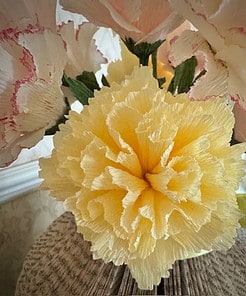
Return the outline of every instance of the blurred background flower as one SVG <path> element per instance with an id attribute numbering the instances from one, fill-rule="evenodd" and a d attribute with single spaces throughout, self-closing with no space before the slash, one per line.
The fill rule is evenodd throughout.
<path id="1" fill-rule="evenodd" d="M 145 0 L 141 0 L 131 1 L 127 0 L 113 1 L 109 0 L 103 1 L 99 0 L 93 1 L 80 0 L 82 1 L 66 0 L 61 0 L 60 2 L 64 9 L 81 14 L 91 22 L 99 26 L 112 28 L 117 33 L 121 36 L 124 40 L 130 38 L 136 43 L 146 42 L 153 43 L 159 40 L 164 40 L 167 34 L 183 22 L 183 18 L 174 11 L 167 0 L 155 0 L 151 1 Z M 154 7 L 154 13 L 149 13 L 151 10 L 152 12 Z"/>
<path id="2" fill-rule="evenodd" d="M 202 56 L 204 63 L 206 74 L 199 78 L 191 89 L 191 97 L 195 99 L 203 99 L 210 96 L 217 95 L 230 95 L 230 98 L 246 110 L 246 41 L 245 37 L 246 19 L 244 13 L 246 9 L 246 2 L 238 0 L 207 1 L 203 0 L 195 1 L 191 0 L 185 1 L 170 0 L 171 3 L 182 16 L 193 24 L 198 31 L 196 32 L 186 32 L 178 38 L 171 49 L 171 53 L 173 65 L 175 66 L 193 55 Z"/>

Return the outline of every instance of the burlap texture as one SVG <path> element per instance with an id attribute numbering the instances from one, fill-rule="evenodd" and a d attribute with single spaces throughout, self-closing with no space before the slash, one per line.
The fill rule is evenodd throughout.
<path id="1" fill-rule="evenodd" d="M 150 291 L 139 290 L 135 281 L 131 276 L 129 269 L 125 266 L 116 267 L 112 264 L 106 264 L 99 260 L 92 260 L 89 243 L 84 241 L 81 235 L 76 232 L 76 225 L 72 213 L 65 213 L 52 223 L 45 233 L 36 241 L 26 258 L 16 288 L 16 296 L 41 295 L 49 296 L 62 295 L 162 295 L 217 296 L 246 296 L 246 229 L 239 229 L 236 243 L 228 252 L 214 252 L 195 258 L 176 262 L 170 272 L 170 278 L 162 280 L 159 286 Z"/>

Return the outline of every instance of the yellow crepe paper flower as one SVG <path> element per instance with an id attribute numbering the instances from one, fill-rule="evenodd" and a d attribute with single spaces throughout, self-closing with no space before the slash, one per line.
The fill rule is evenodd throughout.
<path id="1" fill-rule="evenodd" d="M 139 65 L 139 61 L 138 57 L 131 53 L 123 42 L 120 42 L 121 55 L 121 59 L 116 61 L 109 64 L 108 68 L 108 72 L 107 79 L 110 84 L 114 82 L 119 83 L 119 84 L 124 80 L 126 75 L 130 75 L 133 71 L 134 67 Z"/>
<path id="2" fill-rule="evenodd" d="M 135 67 L 139 65 L 139 61 L 138 57 L 132 54 L 127 48 L 123 42 L 120 43 L 121 49 L 121 60 L 118 60 L 109 64 L 108 68 L 108 72 L 107 79 L 110 84 L 113 82 L 121 83 L 125 78 L 126 75 L 130 75 Z M 171 67 L 162 62 L 157 60 L 157 78 L 161 78 L 165 77 L 166 80 L 162 87 L 163 87 L 167 89 L 173 77 L 173 73 L 170 68 L 172 68 Z M 151 57 L 149 59 L 149 65 L 152 66 Z"/>
<path id="3" fill-rule="evenodd" d="M 74 213 L 79 232 L 92 244 L 93 259 L 101 258 L 106 262 L 112 261 L 116 265 L 127 264 L 141 289 L 149 289 L 160 282 L 160 278 L 169 276 L 168 272 L 175 260 L 187 258 L 203 250 L 217 250 L 230 248 L 234 242 L 238 221 L 241 216 L 236 200 L 235 193 L 242 176 L 244 163 L 240 156 L 246 148 L 245 144 L 229 146 L 234 122 L 234 118 L 224 99 L 218 98 L 207 101 L 191 102 L 185 93 L 175 97 L 158 87 L 157 81 L 152 77 L 152 69 L 148 67 L 139 67 L 120 84 L 112 83 L 110 88 L 105 87 L 92 98 L 81 114 L 70 112 L 69 119 L 54 137 L 55 149 L 50 159 L 40 159 L 41 170 L 40 175 L 44 179 L 43 188 L 49 188 L 53 196 L 65 202 L 66 209 Z"/>

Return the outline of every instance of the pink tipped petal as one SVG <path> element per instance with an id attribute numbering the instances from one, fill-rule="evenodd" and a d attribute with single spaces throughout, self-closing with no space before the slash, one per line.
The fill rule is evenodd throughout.
<path id="1" fill-rule="evenodd" d="M 45 26 L 54 30 L 55 30 L 56 26 L 56 0 L 17 0 L 19 1 L 13 0 L 0 0 L 0 30 L 10 27 L 21 29 L 25 28 L 29 24 L 33 25 L 37 23 L 42 26 Z"/>
<path id="2" fill-rule="evenodd" d="M 222 48 L 224 43 L 223 39 L 218 32 L 216 27 L 209 23 L 207 19 L 206 13 L 204 10 L 204 5 L 203 0 L 196 1 L 188 0 L 170 0 L 170 2 L 175 8 L 175 10 L 179 12 L 182 16 L 191 22 L 199 31 L 204 38 L 210 43 L 212 47 L 218 48 Z"/>
<path id="3" fill-rule="evenodd" d="M 1 82 L 2 82 L 4 78 L 4 76 L 6 81 L 10 81 L 14 79 L 19 79 L 22 77 L 27 75 L 27 71 L 26 66 L 24 62 L 24 55 L 25 55 L 22 47 L 15 42 L 11 40 L 7 41 L 1 42 L 0 52 L 1 60 L 1 69 L 0 67 Z M 18 66 L 20 65 L 20 61 L 23 61 L 22 63 L 22 67 Z"/>
<path id="4" fill-rule="evenodd" d="M 222 49 L 224 44 L 226 45 L 233 44 L 237 44 L 242 47 L 246 47 L 246 41 L 245 37 L 246 29 L 246 20 L 245 16 L 246 6 L 246 1 L 236 0 L 227 0 L 213 1 L 201 0 L 197 1 L 193 0 L 170 0 L 171 3 L 177 11 L 192 23 L 208 41 L 211 45 L 211 46 L 217 50 Z"/>
<path id="5" fill-rule="evenodd" d="M 1 43 L 0 52 L 0 98 L 1 96 L 0 103 L 0 121 L 3 121 L 6 116 L 10 113 L 15 112 L 15 104 L 12 99 L 12 95 L 15 90 L 15 86 L 13 81 L 17 81 L 24 77 L 28 76 L 28 70 L 24 64 L 20 62 L 24 56 L 23 48 L 14 42 L 10 40 L 11 41 L 6 41 Z"/>
<path id="6" fill-rule="evenodd" d="M 19 89 L 16 95 L 17 105 L 20 113 L 15 117 L 16 129 L 24 132 L 28 132 L 42 128 L 47 129 L 53 126 L 58 119 L 64 112 L 65 104 L 63 99 L 63 95 L 61 91 L 60 84 L 58 83 L 43 82 L 41 79 L 37 81 L 23 84 Z"/>
<path id="7" fill-rule="evenodd" d="M 208 22 L 212 24 L 217 29 L 219 33 L 224 39 L 226 44 L 237 44 L 245 48 L 246 44 L 245 34 L 246 32 L 246 20 L 245 16 L 246 6 L 246 2 L 239 0 L 233 0 L 211 1 L 206 1 L 202 0 L 205 9 Z"/>
<path id="8" fill-rule="evenodd" d="M 93 38 L 94 35 L 98 29 L 95 25 L 89 23 L 85 23 L 81 25 L 78 29 L 75 29 L 72 21 L 67 24 L 62 25 L 59 32 L 63 40 L 65 41 L 68 60 L 65 70 L 66 74 L 67 75 L 74 78 L 79 75 L 85 70 L 95 72 L 100 69 L 100 65 L 103 63 L 106 63 L 106 59 L 103 58 L 102 54 L 98 51 Z"/>
<path id="9" fill-rule="evenodd" d="M 65 46 L 62 40 L 58 35 L 51 32 L 52 31 L 45 30 L 44 32 L 24 34 L 19 35 L 18 43 L 30 51 L 33 57 L 34 62 L 36 69 L 36 74 L 38 77 L 47 81 L 61 79 L 66 62 L 66 55 Z"/>
<path id="10" fill-rule="evenodd" d="M 233 97 L 244 110 L 246 110 L 246 48 L 242 48 L 236 45 L 230 45 L 217 53 L 216 56 L 217 60 L 221 59 L 227 67 L 229 73 L 228 82 L 228 90 L 229 94 Z"/>

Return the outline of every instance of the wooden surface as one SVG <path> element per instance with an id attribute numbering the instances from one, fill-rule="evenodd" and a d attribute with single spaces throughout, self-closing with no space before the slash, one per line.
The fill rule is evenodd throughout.
<path id="1" fill-rule="evenodd" d="M 228 252 L 214 252 L 195 258 L 176 262 L 171 271 L 170 278 L 162 280 L 160 285 L 151 291 L 147 291 L 139 290 L 127 267 L 125 266 L 116 267 L 112 264 L 106 264 L 99 260 L 92 260 L 89 243 L 85 242 L 80 234 L 76 233 L 76 227 L 73 216 L 69 213 L 66 213 L 54 221 L 47 230 L 35 243 L 26 258 L 16 288 L 16 296 L 41 295 L 69 295 L 165 295 L 224 296 L 246 296 L 246 230 L 239 230 L 236 244 Z"/>

